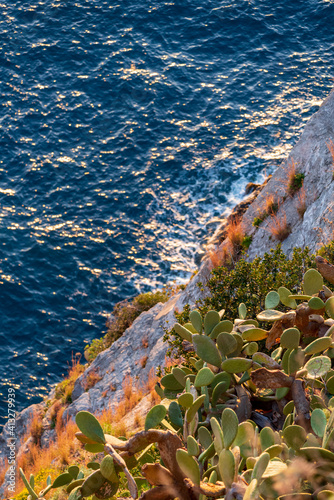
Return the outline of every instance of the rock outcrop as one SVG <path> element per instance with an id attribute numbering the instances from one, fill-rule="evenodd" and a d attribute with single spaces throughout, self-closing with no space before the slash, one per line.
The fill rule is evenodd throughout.
<path id="1" fill-rule="evenodd" d="M 291 232 L 282 243 L 283 250 L 289 254 L 295 246 L 308 247 L 313 251 L 333 237 L 334 206 L 333 187 L 333 158 L 328 147 L 334 139 L 334 91 L 332 91 L 319 110 L 308 122 L 300 139 L 285 162 L 279 167 L 260 192 L 252 196 L 242 208 L 242 223 L 245 233 L 253 237 L 249 250 L 249 259 L 262 255 L 278 243 L 273 234 L 273 224 L 285 223 Z M 204 259 L 197 274 L 191 279 L 185 290 L 173 297 L 165 304 L 158 304 L 147 312 L 142 313 L 117 341 L 110 348 L 99 354 L 95 360 L 77 380 L 72 395 L 73 402 L 68 406 L 63 415 L 64 419 L 71 418 L 80 410 L 99 412 L 106 408 L 113 408 L 123 395 L 122 385 L 125 377 L 129 375 L 142 386 L 147 382 L 151 370 L 164 363 L 167 346 L 163 342 L 164 328 L 170 328 L 174 321 L 174 311 L 181 311 L 186 304 L 194 305 L 196 301 L 206 293 L 196 285 L 200 282 L 205 283 L 209 277 L 211 269 L 210 259 Z M 266 202 L 272 198 L 280 204 L 275 218 L 268 216 L 257 228 L 252 225 L 255 217 L 259 217 L 263 213 Z M 298 172 L 304 174 L 303 189 L 289 195 L 288 179 L 294 163 Z M 23 410 L 18 419 L 17 440 L 25 434 L 35 406 Z M 5 457 L 8 429 L 6 425 L 0 438 L 0 461 Z M 42 441 L 46 446 L 53 433 L 44 420 L 45 433 Z M 87 381 L 93 373 L 97 381 L 93 387 L 87 389 Z M 224 227 L 217 234 L 224 235 Z M 0 490 L 0 496 L 4 490 L 4 485 Z"/>

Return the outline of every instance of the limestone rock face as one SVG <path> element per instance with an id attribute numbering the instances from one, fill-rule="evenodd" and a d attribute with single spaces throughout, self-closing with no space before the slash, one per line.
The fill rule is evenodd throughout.
<path id="1" fill-rule="evenodd" d="M 275 172 L 272 177 L 243 216 L 243 224 L 246 234 L 252 235 L 253 239 L 249 249 L 249 258 L 253 259 L 256 255 L 260 256 L 279 243 L 272 234 L 272 227 L 276 225 L 270 216 L 264 220 L 257 229 L 252 226 L 253 219 L 262 213 L 266 201 L 272 196 L 281 204 L 276 215 L 281 224 L 285 220 L 290 229 L 291 233 L 282 243 L 282 250 L 289 255 L 294 247 L 303 247 L 307 246 L 312 253 L 320 246 L 333 239 L 334 223 L 334 162 L 328 146 L 334 139 L 334 91 L 332 91 L 320 108 L 311 118 L 306 125 L 303 134 L 292 150 L 288 158 Z M 295 164 L 296 171 L 305 175 L 302 189 L 290 195 L 288 191 L 288 177 L 291 170 L 292 160 Z M 303 206 L 304 203 L 305 212 L 302 216 Z"/>

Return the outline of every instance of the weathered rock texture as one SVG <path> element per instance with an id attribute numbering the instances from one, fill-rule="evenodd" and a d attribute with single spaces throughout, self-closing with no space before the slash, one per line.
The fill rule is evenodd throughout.
<path id="1" fill-rule="evenodd" d="M 256 255 L 261 256 L 279 242 L 272 236 L 272 229 L 275 225 L 275 221 L 270 216 L 257 228 L 252 226 L 253 219 L 262 213 L 266 200 L 272 196 L 281 204 L 276 218 L 281 224 L 285 220 L 290 227 L 291 233 L 282 243 L 282 250 L 289 255 L 294 247 L 308 247 L 312 253 L 320 246 L 333 239 L 334 222 L 334 160 L 328 147 L 334 139 L 334 91 L 332 91 L 320 108 L 309 120 L 300 139 L 291 152 L 288 158 L 275 172 L 272 177 L 243 216 L 243 225 L 245 232 L 253 237 L 249 252 L 249 258 L 253 259 Z M 298 191 L 293 195 L 288 194 L 288 179 L 292 161 L 296 164 L 296 172 L 305 173 L 303 189 Z M 301 216 L 303 203 L 305 206 L 305 213 Z"/>
<path id="2" fill-rule="evenodd" d="M 293 149 L 289 157 L 274 174 L 256 197 L 252 196 L 248 202 L 241 207 L 242 223 L 246 234 L 252 235 L 253 239 L 249 251 L 250 259 L 263 254 L 278 243 L 273 237 L 270 229 L 275 222 L 270 216 L 257 228 L 252 226 L 253 218 L 262 213 L 266 200 L 272 196 L 281 203 L 277 216 L 278 220 L 285 220 L 290 225 L 291 233 L 282 244 L 282 249 L 289 254 L 294 246 L 307 246 L 313 251 L 333 237 L 334 204 L 333 189 L 333 159 L 327 146 L 334 137 L 334 92 L 332 91 L 319 110 L 309 121 L 299 141 Z M 174 321 L 174 310 L 182 311 L 186 303 L 192 305 L 205 293 L 197 285 L 198 281 L 204 283 L 210 278 L 211 262 L 207 258 L 201 265 L 199 271 L 192 279 L 184 291 L 173 297 L 166 304 L 158 304 L 149 311 L 142 313 L 117 341 L 107 350 L 99 354 L 95 360 L 77 380 L 73 393 L 73 403 L 68 406 L 63 415 L 64 419 L 71 418 L 80 410 L 99 412 L 107 408 L 113 408 L 123 395 L 122 385 L 127 374 L 142 387 L 146 384 L 151 370 L 164 363 L 167 346 L 163 342 L 164 327 L 170 328 Z M 288 194 L 288 173 L 292 159 L 296 163 L 297 171 L 304 173 L 305 203 L 306 210 L 301 218 L 297 208 L 303 203 L 301 190 L 293 196 Z M 26 433 L 35 405 L 21 412 L 16 433 L 18 440 Z M 0 462 L 6 455 L 6 442 L 8 435 L 8 429 L 6 425 L 0 439 Z M 48 424 L 48 412 L 42 424 L 45 430 L 42 442 L 46 447 L 53 433 Z M 87 383 L 90 376 L 100 380 L 87 391 Z M 5 484 L 0 489 L 0 496 L 4 494 Z M 224 225 L 218 234 L 224 237 Z"/>

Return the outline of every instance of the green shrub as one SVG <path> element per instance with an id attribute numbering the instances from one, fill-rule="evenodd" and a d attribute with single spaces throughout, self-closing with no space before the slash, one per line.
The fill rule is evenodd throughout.
<path id="1" fill-rule="evenodd" d="M 265 218 L 266 217 L 260 216 L 262 217 L 255 217 L 252 223 L 253 226 L 255 227 L 259 227 L 261 223 L 262 223 Z"/>
<path id="2" fill-rule="evenodd" d="M 305 174 L 303 173 L 297 173 L 293 176 L 292 176 L 289 182 L 288 189 L 289 194 L 292 195 L 298 191 L 303 185 L 304 177 L 305 179 Z"/>
<path id="3" fill-rule="evenodd" d="M 265 254 L 262 258 L 257 258 L 250 262 L 243 257 L 236 263 L 234 268 L 219 267 L 213 270 L 211 278 L 206 285 L 210 292 L 210 296 L 197 304 L 199 311 L 204 314 L 211 309 L 219 310 L 225 309 L 227 317 L 237 317 L 239 303 L 245 303 L 250 315 L 256 315 L 264 306 L 265 297 L 268 290 L 278 288 L 283 285 L 295 292 L 299 292 L 301 279 L 306 268 L 315 267 L 315 256 L 310 256 L 308 250 L 294 249 L 291 259 L 285 256 L 279 244 L 275 249 Z M 191 352 L 185 352 L 180 338 L 173 328 L 165 331 L 164 339 L 170 345 L 166 355 L 180 357 L 188 359 L 192 356 Z M 176 314 L 176 320 L 181 324 L 188 323 L 190 309 L 187 305 L 180 314 Z"/>

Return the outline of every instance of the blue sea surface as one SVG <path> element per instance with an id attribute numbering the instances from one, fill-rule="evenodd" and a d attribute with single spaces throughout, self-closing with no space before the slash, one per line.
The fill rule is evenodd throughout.
<path id="1" fill-rule="evenodd" d="M 118 2 L 102 0 L 16 0 L 0 3 L 0 59 L 1 65 L 0 166 L 0 417 L 4 422 L 8 387 L 16 387 L 17 410 L 40 400 L 67 370 L 73 353 L 82 352 L 86 343 L 106 332 L 105 322 L 116 301 L 161 287 L 170 281 L 186 282 L 198 262 L 198 257 L 216 228 L 223 213 L 243 198 L 247 182 L 260 181 L 280 164 L 297 141 L 307 120 L 318 108 L 333 86 L 334 50 L 334 0 L 190 0 L 165 1 L 125 0 Z"/>

